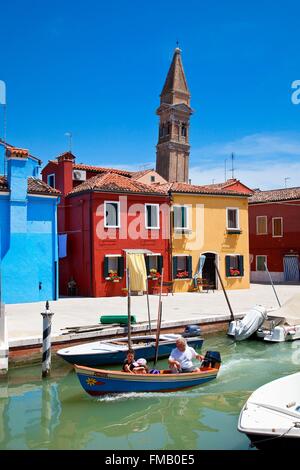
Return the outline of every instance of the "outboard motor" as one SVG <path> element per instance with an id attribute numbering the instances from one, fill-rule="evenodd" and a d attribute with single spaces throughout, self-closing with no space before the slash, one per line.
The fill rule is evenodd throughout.
<path id="1" fill-rule="evenodd" d="M 217 351 L 207 351 L 201 365 L 201 369 L 204 368 L 214 368 L 218 369 L 220 367 L 221 363 L 221 356 L 219 352 Z"/>
<path id="2" fill-rule="evenodd" d="M 197 336 L 201 336 L 201 330 L 199 326 L 197 325 L 187 325 L 182 335 L 185 338 Z"/>

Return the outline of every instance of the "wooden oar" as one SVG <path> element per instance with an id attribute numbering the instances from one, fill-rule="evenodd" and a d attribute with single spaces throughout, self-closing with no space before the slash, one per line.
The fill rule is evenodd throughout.
<path id="1" fill-rule="evenodd" d="M 162 313 L 162 302 L 161 298 L 162 294 L 163 276 L 164 269 L 162 268 L 161 278 L 160 293 L 159 298 L 158 313 L 157 328 L 156 337 L 155 350 L 155 354 L 154 365 L 156 364 L 158 359 L 159 341 L 161 325 Z"/>
<path id="2" fill-rule="evenodd" d="M 279 307 L 281 307 L 281 303 L 280 302 L 276 291 L 274 286 L 272 278 L 267 266 L 266 262 L 264 262 L 264 265 L 267 272 L 269 276 L 272 287 L 278 303 L 279 305 Z"/>
<path id="3" fill-rule="evenodd" d="M 147 298 L 147 307 L 148 315 L 149 331 L 151 335 L 151 320 L 150 313 L 149 296 L 149 291 L 148 278 L 146 279 L 147 287 L 147 294 L 146 292 Z"/>

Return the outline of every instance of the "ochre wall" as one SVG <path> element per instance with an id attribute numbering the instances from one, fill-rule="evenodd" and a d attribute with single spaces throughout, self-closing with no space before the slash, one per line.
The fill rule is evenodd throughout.
<path id="1" fill-rule="evenodd" d="M 206 252 L 213 252 L 217 254 L 219 269 L 224 285 L 225 289 L 236 289 L 249 288 L 249 250 L 248 227 L 248 201 L 247 197 L 228 196 L 210 196 L 178 194 L 173 194 L 173 205 L 190 205 L 189 210 L 189 227 L 192 233 L 181 235 L 177 240 L 173 230 L 172 247 L 172 253 L 175 257 L 178 254 L 192 255 L 193 276 L 196 271 L 200 255 Z M 244 256 L 244 277 L 226 277 L 225 264 L 225 256 L 230 254 L 235 254 Z M 239 208 L 239 222 L 241 234 L 227 234 L 226 227 L 226 207 Z M 190 290 L 192 286 L 192 281 L 188 280 L 174 280 L 174 292 L 184 292 Z M 221 287 L 220 282 L 217 283 L 219 290 Z"/>

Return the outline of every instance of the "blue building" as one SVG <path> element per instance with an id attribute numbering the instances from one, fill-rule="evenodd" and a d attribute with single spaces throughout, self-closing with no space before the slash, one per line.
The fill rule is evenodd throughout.
<path id="1" fill-rule="evenodd" d="M 57 229 L 57 206 L 60 193 L 39 179 L 41 161 L 29 154 L 27 150 L 17 148 L 6 145 L 6 158 L 4 163 L 4 153 L 0 153 L 0 168 L 4 169 L 6 176 L 0 176 L 0 265 L 2 281 L 2 301 L 7 304 L 51 300 L 58 299 L 58 262 Z"/>

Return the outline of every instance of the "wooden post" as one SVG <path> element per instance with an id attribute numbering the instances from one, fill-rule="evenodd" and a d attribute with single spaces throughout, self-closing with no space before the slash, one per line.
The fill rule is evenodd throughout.
<path id="1" fill-rule="evenodd" d="M 149 331 L 151 335 L 151 318 L 150 313 L 149 296 L 149 289 L 148 278 L 146 279 L 147 287 L 147 293 L 146 291 L 147 299 L 147 307 L 148 315 Z"/>
<path id="2" fill-rule="evenodd" d="M 0 374 L 3 375 L 7 374 L 8 370 L 8 355 L 9 351 L 8 338 L 7 324 L 5 312 L 5 306 L 2 302 L 2 298 L 1 275 L 1 259 L 0 262 Z"/>
<path id="3" fill-rule="evenodd" d="M 161 279 L 160 291 L 159 298 L 158 313 L 157 328 L 156 335 L 155 350 L 155 354 L 154 365 L 156 364 L 158 359 L 159 345 L 159 341 L 161 325 L 162 315 L 162 302 L 161 298 L 162 294 L 163 276 L 164 268 L 162 268 Z"/>
<path id="4" fill-rule="evenodd" d="M 130 280 L 130 276 L 129 269 L 127 266 L 127 282 L 128 294 L 127 299 L 128 317 L 128 349 L 131 349 L 132 347 L 131 334 L 131 297 Z"/>
<path id="5" fill-rule="evenodd" d="M 220 273 L 217 266 L 216 261 L 214 261 L 215 268 L 219 279 L 221 284 L 224 295 L 229 308 L 231 317 L 230 321 L 235 321 L 234 316 L 229 300 L 225 289 L 224 286 Z"/>
<path id="6" fill-rule="evenodd" d="M 51 326 L 53 313 L 49 310 L 49 301 L 46 302 L 45 312 L 40 313 L 43 317 L 43 347 L 42 352 L 43 350 L 42 361 L 42 376 L 43 378 L 47 377 L 50 373 L 51 367 Z"/>
<path id="7" fill-rule="evenodd" d="M 268 269 L 266 262 L 264 262 L 264 265 L 267 272 L 269 276 L 272 287 L 278 303 L 279 305 L 279 307 L 281 307 L 281 303 L 280 302 L 277 294 L 273 283 L 272 278 Z"/>

